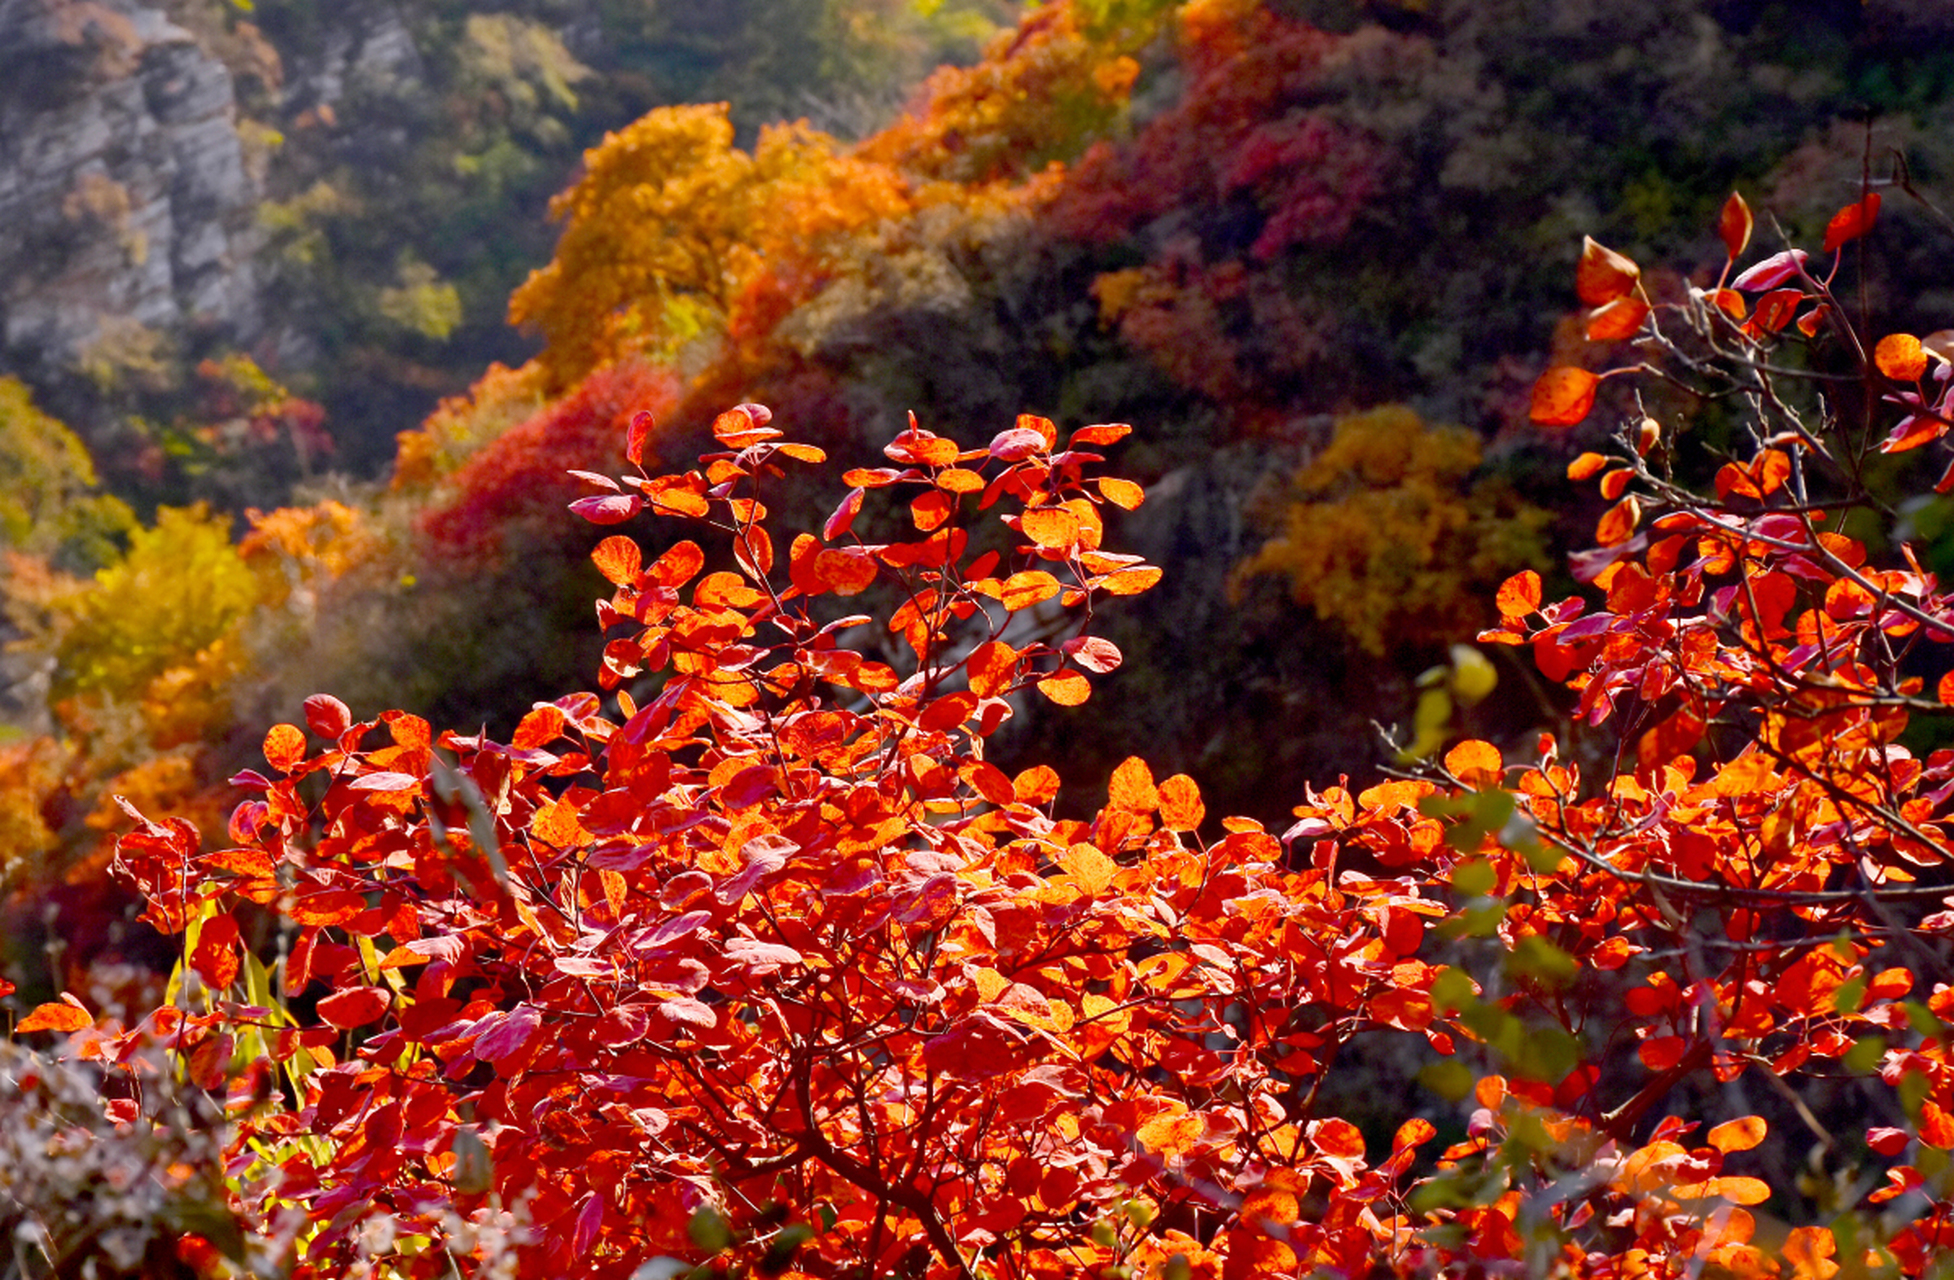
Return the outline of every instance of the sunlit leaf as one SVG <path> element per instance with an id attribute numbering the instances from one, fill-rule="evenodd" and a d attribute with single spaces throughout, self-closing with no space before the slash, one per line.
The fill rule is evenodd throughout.
<path id="1" fill-rule="evenodd" d="M 1598 375 L 1568 365 L 1549 369 L 1536 383 L 1531 396 L 1530 416 L 1533 421 L 1545 426 L 1572 426 L 1584 420 L 1591 411 L 1599 381 Z"/>

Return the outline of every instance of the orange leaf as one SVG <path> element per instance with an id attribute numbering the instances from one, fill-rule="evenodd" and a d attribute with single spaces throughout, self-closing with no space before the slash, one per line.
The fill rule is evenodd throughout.
<path id="1" fill-rule="evenodd" d="M 1849 241 L 1865 235 L 1875 223 L 1882 198 L 1877 192 L 1867 194 L 1861 201 L 1839 210 L 1828 222 L 1823 247 L 1824 252 L 1833 252 Z"/>
<path id="2" fill-rule="evenodd" d="M 1141 1125 L 1134 1135 L 1137 1142 L 1149 1150 L 1167 1156 L 1179 1155 L 1206 1136 L 1206 1119 L 1198 1113 L 1185 1112 L 1176 1115 L 1161 1117 Z"/>
<path id="3" fill-rule="evenodd" d="M 867 553 L 851 548 L 823 550 L 816 556 L 812 567 L 814 576 L 827 589 L 840 596 L 851 596 L 860 593 L 874 582 L 878 572 L 876 562 Z"/>
<path id="4" fill-rule="evenodd" d="M 970 469 L 959 467 L 952 467 L 939 472 L 934 479 L 935 487 L 948 492 L 961 494 L 980 491 L 986 486 L 981 474 Z"/>
<path id="5" fill-rule="evenodd" d="M 741 610 L 748 609 L 766 599 L 766 594 L 748 585 L 740 575 L 729 571 L 718 571 L 703 578 L 694 591 L 694 605 L 701 609 L 724 609 Z M 822 554 L 851 555 L 862 560 L 868 560 L 861 552 L 848 551 Z M 872 581 L 874 567 L 871 560 L 869 567 Z M 817 557 L 817 572 L 820 563 Z"/>
<path id="6" fill-rule="evenodd" d="M 1467 786 L 1475 789 L 1498 786 L 1503 778 L 1503 757 L 1497 748 L 1483 741 L 1469 740 L 1452 747 L 1445 757 L 1445 768 Z"/>
<path id="7" fill-rule="evenodd" d="M 1065 706 L 1079 705 L 1090 697 L 1090 685 L 1084 676 L 1072 671 L 1062 671 L 1038 680 L 1037 687 L 1042 694 L 1055 703 Z"/>
<path id="8" fill-rule="evenodd" d="M 1095 579 L 1093 585 L 1111 595 L 1120 596 L 1137 595 L 1153 587 L 1160 579 L 1162 572 L 1159 568 L 1148 566 L 1135 566 L 1122 569 Z"/>
<path id="9" fill-rule="evenodd" d="M 1530 416 L 1534 422 L 1547 426 L 1572 426 L 1584 420 L 1592 409 L 1599 378 L 1591 372 L 1570 366 L 1551 368 L 1538 380 L 1532 392 Z"/>
<path id="10" fill-rule="evenodd" d="M 1761 1204 L 1771 1199 L 1771 1189 L 1767 1184 L 1756 1178 L 1740 1176 L 1722 1176 L 1676 1187 L 1673 1193 L 1678 1199 L 1696 1199 L 1717 1197 L 1745 1206 Z"/>
<path id="11" fill-rule="evenodd" d="M 1026 511 L 1021 518 L 1020 530 L 1034 545 L 1054 549 L 1069 549 L 1078 542 L 1080 534 L 1080 522 L 1074 513 L 1061 507 L 1041 507 Z"/>
<path id="12" fill-rule="evenodd" d="M 1583 246 L 1576 272 L 1576 291 L 1581 300 L 1590 307 L 1600 307 L 1628 294 L 1634 289 L 1639 278 L 1639 267 L 1630 259 L 1601 245 L 1590 237 L 1584 237 Z"/>
<path id="13" fill-rule="evenodd" d="M 1012 785 L 1018 801 L 1031 805 L 1040 805 L 1048 803 L 1056 796 L 1060 783 L 1059 775 L 1047 765 L 1037 765 L 1022 772 L 1013 779 Z"/>
<path id="14" fill-rule="evenodd" d="M 1129 757 L 1114 769 L 1109 782 L 1109 807 L 1135 813 L 1152 813 L 1159 805 L 1159 795 L 1150 769 L 1140 757 Z"/>
<path id="15" fill-rule="evenodd" d="M 45 1030 L 68 1033 L 82 1030 L 94 1026 L 94 1019 L 74 996 L 64 993 L 60 1001 L 43 1004 L 34 1009 L 15 1028 L 16 1034 Z"/>
<path id="16" fill-rule="evenodd" d="M 1109 887 L 1118 870 L 1118 864 L 1092 844 L 1078 843 L 1070 846 L 1059 858 L 1060 864 L 1087 895 L 1097 895 Z"/>
<path id="17" fill-rule="evenodd" d="M 1360 1130 L 1349 1121 L 1333 1117 L 1312 1122 L 1307 1129 L 1310 1140 L 1317 1150 L 1332 1157 L 1354 1160 L 1363 1158 L 1366 1151 L 1364 1139 Z"/>
<path id="18" fill-rule="evenodd" d="M 268 763 L 274 768 L 282 772 L 289 772 L 303 761 L 305 756 L 306 740 L 303 731 L 293 725 L 280 723 L 274 726 L 266 734 L 263 744 L 263 751 Z"/>
<path id="19" fill-rule="evenodd" d="M 1792 1280 L 1831 1280 L 1842 1268 L 1832 1260 L 1837 1254 L 1837 1241 L 1830 1228 L 1819 1226 L 1805 1226 L 1791 1229 L 1781 1247 L 1782 1258 L 1793 1265 Z"/>
<path id="20" fill-rule="evenodd" d="M 1733 192 L 1724 204 L 1720 212 L 1718 224 L 1719 234 L 1727 250 L 1729 258 L 1733 260 L 1740 256 L 1750 241 L 1754 223 L 1751 212 L 1740 194 Z"/>
<path id="21" fill-rule="evenodd" d="M 1874 354 L 1874 362 L 1882 374 L 1897 381 L 1915 382 L 1925 374 L 1927 363 L 1926 352 L 1920 340 L 1911 334 L 1895 333 L 1882 338 L 1877 345 Z"/>
<path id="22" fill-rule="evenodd" d="M 1726 1154 L 1753 1149 L 1762 1143 L 1768 1133 L 1768 1126 L 1762 1118 L 1757 1116 L 1747 1116 L 1720 1124 L 1711 1129 L 1705 1139 L 1709 1145 Z"/>
<path id="23" fill-rule="evenodd" d="M 638 544 L 628 536 L 614 535 L 604 539 L 592 552 L 592 561 L 607 580 L 618 586 L 631 585 L 642 568 L 642 553 Z"/>
<path id="24" fill-rule="evenodd" d="M 1584 452 L 1568 465 L 1566 475 L 1569 480 L 1577 482 L 1586 480 L 1601 471 L 1608 461 L 1602 454 L 1591 452 Z"/>
<path id="25" fill-rule="evenodd" d="M 1641 511 L 1638 500 L 1631 495 L 1609 509 L 1598 522 L 1596 537 L 1597 544 L 1604 547 L 1620 544 L 1631 535 L 1639 522 Z"/>
<path id="26" fill-rule="evenodd" d="M 1115 443 L 1132 433 L 1131 424 L 1119 423 L 1089 425 L 1079 428 L 1073 434 L 1071 440 L 1073 446 L 1084 444 L 1105 445 Z"/>
<path id="27" fill-rule="evenodd" d="M 1140 485 L 1125 479 L 1113 477 L 1101 477 L 1096 482 L 1102 495 L 1115 505 L 1127 510 L 1137 509 L 1144 501 L 1144 491 Z"/>
<path id="28" fill-rule="evenodd" d="M 957 773 L 967 783 L 986 801 L 994 805 L 1005 805 L 1013 803 L 1016 798 L 1011 782 L 996 766 L 982 761 L 962 766 Z"/>
<path id="29" fill-rule="evenodd" d="M 1779 489 L 1791 475 L 1791 464 L 1789 456 L 1781 450 L 1769 449 L 1760 454 L 1754 464 L 1753 470 L 1760 493 L 1767 496 Z"/>
<path id="30" fill-rule="evenodd" d="M 1006 609 L 1014 611 L 1026 608 L 1058 595 L 1061 589 L 1058 580 L 1048 572 L 1032 570 L 1014 574 L 1001 584 L 1000 600 Z"/>
<path id="31" fill-rule="evenodd" d="M 1620 498 L 1626 491 L 1628 484 L 1634 477 L 1634 469 L 1623 467 L 1609 471 L 1602 478 L 1599 491 L 1602 498 L 1611 502 Z"/>
<path id="32" fill-rule="evenodd" d="M 1415 1117 L 1400 1125 L 1392 1141 L 1392 1151 L 1395 1152 L 1422 1145 L 1436 1137 L 1436 1130 L 1429 1120 Z"/>
<path id="33" fill-rule="evenodd" d="M 1500 587 L 1496 595 L 1496 607 L 1501 616 L 1507 618 L 1523 618 L 1539 609 L 1542 597 L 1542 586 L 1539 574 L 1532 570 L 1524 570 L 1509 577 Z"/>
<path id="34" fill-rule="evenodd" d="M 1912 450 L 1940 438 L 1948 429 L 1947 424 L 1927 414 L 1914 414 L 1902 419 L 1881 443 L 1879 451 L 1890 454 Z"/>
<path id="35" fill-rule="evenodd" d="M 981 697 L 997 697 L 1006 692 L 1014 679 L 1019 655 L 1012 646 L 1002 641 L 994 640 L 978 646 L 966 661 L 971 691 Z"/>
<path id="36" fill-rule="evenodd" d="M 954 509 L 953 501 L 942 491 L 933 489 L 924 492 L 913 499 L 910 505 L 912 519 L 917 529 L 924 532 L 935 530 L 949 519 Z"/>
<path id="37" fill-rule="evenodd" d="M 1590 312 L 1585 334 L 1591 341 L 1618 341 L 1633 337 L 1640 329 L 1650 309 L 1641 299 L 1626 295 Z"/>
<path id="38" fill-rule="evenodd" d="M 1171 831 L 1192 832 L 1198 829 L 1205 817 L 1206 809 L 1201 799 L 1198 786 L 1192 778 L 1184 774 L 1175 774 L 1158 784 L 1159 808 L 1162 824 Z"/>
<path id="39" fill-rule="evenodd" d="M 687 540 L 679 542 L 668 549 L 648 569 L 648 575 L 657 585 L 676 588 L 691 580 L 705 565 L 705 555 L 696 543 Z"/>

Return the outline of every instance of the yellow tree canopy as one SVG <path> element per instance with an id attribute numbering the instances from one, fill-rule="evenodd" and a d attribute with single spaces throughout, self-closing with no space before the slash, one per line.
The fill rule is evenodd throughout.
<path id="1" fill-rule="evenodd" d="M 511 296 L 510 321 L 539 329 L 549 345 L 542 359 L 554 389 L 567 385 L 599 364 L 628 353 L 669 354 L 691 338 L 725 327 L 745 286 L 769 267 L 778 273 L 786 260 L 817 268 L 824 240 L 907 210 L 906 182 L 892 169 L 846 158 L 832 139 L 800 122 L 764 130 L 752 154 L 735 147 L 726 103 L 656 109 L 587 153 L 585 177 L 553 201 L 551 215 L 565 224 L 556 256 Z"/>

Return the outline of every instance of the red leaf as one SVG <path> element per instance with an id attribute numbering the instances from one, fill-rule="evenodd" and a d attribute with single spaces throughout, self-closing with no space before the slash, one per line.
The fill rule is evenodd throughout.
<path id="1" fill-rule="evenodd" d="M 1881 197 L 1879 193 L 1869 193 L 1860 201 L 1838 211 L 1828 222 L 1823 247 L 1824 252 L 1833 252 L 1846 243 L 1864 235 L 1871 229 L 1879 212 Z"/>
<path id="2" fill-rule="evenodd" d="M 990 443 L 988 450 L 991 456 L 999 461 L 1015 462 L 1040 452 L 1046 447 L 1046 441 L 1039 431 L 1016 427 L 1000 433 Z"/>
<path id="3" fill-rule="evenodd" d="M 1904 1149 L 1910 1137 L 1903 1129 L 1882 1126 L 1868 1129 L 1866 1133 L 1867 1146 L 1878 1154 L 1888 1157 L 1896 1156 Z"/>
<path id="4" fill-rule="evenodd" d="M 346 1030 L 370 1024 L 384 1016 L 390 1004 L 389 992 L 383 987 L 361 986 L 339 992 L 320 1000 L 317 1007 L 319 1017 L 333 1027 Z"/>
<path id="5" fill-rule="evenodd" d="M 851 530 L 854 519 L 861 509 L 866 491 L 858 486 L 849 492 L 824 524 L 822 536 L 824 541 L 832 542 Z"/>
<path id="6" fill-rule="evenodd" d="M 753 765 L 739 771 L 720 789 L 720 800 L 729 809 L 736 811 L 748 809 L 776 791 L 776 770 L 770 765 Z"/>
<path id="7" fill-rule="evenodd" d="M 621 1004 L 611 1009 L 599 1019 L 592 1031 L 592 1038 L 600 1045 L 617 1048 L 643 1040 L 649 1032 L 652 1006 L 648 1002 Z"/>
<path id="8" fill-rule="evenodd" d="M 1773 255 L 1740 274 L 1732 283 L 1733 289 L 1758 290 L 1774 288 L 1799 275 L 1809 256 L 1804 250 L 1792 249 Z"/>
<path id="9" fill-rule="evenodd" d="M 348 784 L 349 789 L 363 791 L 396 792 L 418 789 L 422 782 L 417 776 L 398 772 L 378 772 L 359 777 Z"/>
<path id="10" fill-rule="evenodd" d="M 479 1060 L 496 1063 L 512 1059 L 526 1048 L 541 1025 L 541 1012 L 532 1005 L 522 1003 L 506 1015 L 490 1015 L 501 1019 L 489 1029 L 478 1036 L 473 1045 L 473 1054 Z"/>
<path id="11" fill-rule="evenodd" d="M 1059 649 L 1081 667 L 1099 674 L 1105 674 L 1117 669 L 1122 661 L 1122 653 L 1111 641 L 1091 636 L 1081 636 L 1065 641 Z"/>
<path id="12" fill-rule="evenodd" d="M 632 418 L 627 435 L 626 458 L 633 466 L 642 467 L 644 462 L 644 450 L 649 437 L 655 427 L 655 419 L 652 413 L 646 410 L 639 410 Z"/>
<path id="13" fill-rule="evenodd" d="M 230 914 L 220 914 L 205 921 L 199 930 L 197 946 L 189 958 L 191 966 L 211 989 L 221 992 L 227 989 L 236 978 L 240 966 L 236 946 L 239 936 L 238 926 Z"/>
<path id="14" fill-rule="evenodd" d="M 571 1240 L 571 1252 L 575 1257 L 588 1254 L 600 1231 L 604 1215 L 604 1196 L 592 1191 L 585 1196 L 583 1204 L 577 1216 Z"/>
<path id="15" fill-rule="evenodd" d="M 314 733 L 330 740 L 335 740 L 351 726 L 351 714 L 347 705 L 335 697 L 325 694 L 317 694 L 305 699 L 304 712 L 307 723 Z"/>
<path id="16" fill-rule="evenodd" d="M 612 495 L 603 495 L 583 498 L 569 504 L 569 509 L 592 523 L 603 525 L 620 523 L 638 514 L 644 503 L 638 496 Z"/>
<path id="17" fill-rule="evenodd" d="M 717 1025 L 717 1017 L 711 1008 L 698 1000 L 687 997 L 679 997 L 664 1001 L 655 1008 L 660 1016 L 677 1023 L 709 1029 Z"/>
<path id="18" fill-rule="evenodd" d="M 726 944 L 724 953 L 727 959 L 756 976 L 764 976 L 782 967 L 805 963 L 802 954 L 793 947 L 749 938 L 732 938 Z"/>
<path id="19" fill-rule="evenodd" d="M 1753 228 L 1753 218 L 1750 210 L 1740 194 L 1733 192 L 1722 207 L 1719 217 L 1718 229 L 1729 256 L 1733 261 L 1742 254 L 1749 242 Z"/>

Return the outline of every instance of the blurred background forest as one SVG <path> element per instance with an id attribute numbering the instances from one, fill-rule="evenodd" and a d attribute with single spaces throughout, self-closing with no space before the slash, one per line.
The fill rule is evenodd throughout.
<path id="1" fill-rule="evenodd" d="M 1495 584 L 1524 566 L 1559 576 L 1596 515 L 1562 478 L 1582 432 L 1547 439 L 1526 422 L 1527 390 L 1548 362 L 1600 364 L 1568 281 L 1584 233 L 1645 262 L 1716 270 L 1715 211 L 1734 188 L 1792 237 L 1810 236 L 1866 183 L 1903 179 L 1927 200 L 1888 199 L 1867 301 L 1885 327 L 1920 332 L 1950 324 L 1947 199 L 1954 162 L 1954 16 L 1902 1 L 1536 0 L 774 0 L 347 0 L 8 0 L 0 6 L 0 868 L 7 970 L 28 1003 L 76 981 L 76 961 L 142 950 L 105 875 L 119 794 L 225 839 L 230 776 L 313 691 L 506 735 L 530 704 L 592 685 L 603 642 L 589 603 L 602 589 L 566 468 L 617 469 L 630 415 L 653 409 L 665 462 L 689 461 L 718 409 L 752 399 L 853 466 L 913 412 L 929 429 L 980 445 L 1022 412 L 1136 426 L 1112 462 L 1149 496 L 1107 539 L 1165 566 L 1167 581 L 1109 621 L 1128 664 L 1081 712 L 1026 705 L 996 743 L 1006 757 L 1065 760 L 1070 783 L 1089 790 L 1127 753 L 1199 778 L 1213 810 L 1281 820 L 1308 782 L 1367 776 L 1391 756 L 1373 721 L 1424 730 L 1509 738 L 1561 715 L 1525 663 L 1455 648 L 1487 623 Z M 1937 499 L 1896 515 L 1954 569 L 1954 519 Z M 1716 406 L 1667 405 L 1706 444 L 1716 441 Z M 841 492 L 783 494 L 801 522 L 819 521 Z"/>

